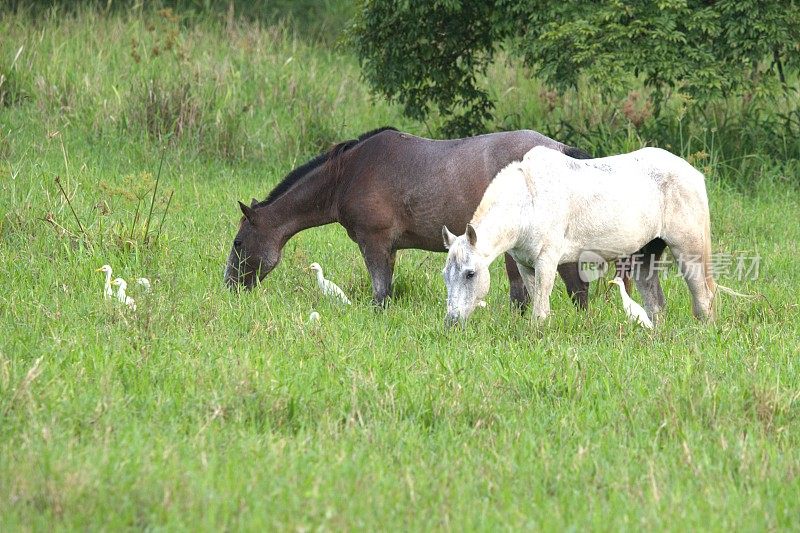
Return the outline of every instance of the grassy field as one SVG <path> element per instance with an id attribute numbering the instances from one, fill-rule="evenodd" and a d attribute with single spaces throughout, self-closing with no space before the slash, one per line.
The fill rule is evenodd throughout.
<path id="1" fill-rule="evenodd" d="M 398 296 L 385 312 L 372 309 L 368 277 L 355 244 L 335 224 L 301 233 L 288 244 L 281 264 L 256 291 L 234 295 L 222 287 L 222 269 L 239 218 L 236 199 L 262 198 L 289 170 L 336 142 L 385 124 L 428 136 L 428 126 L 407 122 L 395 108 L 373 98 L 359 80 L 357 62 L 347 52 L 294 34 L 286 23 L 264 24 L 165 12 L 101 15 L 89 11 L 46 16 L 0 15 L 0 368 L 0 530 L 165 529 L 466 529 L 731 530 L 797 529 L 800 518 L 800 315 L 796 294 L 800 285 L 797 162 L 764 155 L 745 166 L 731 158 L 722 132 L 714 146 L 700 134 L 672 147 L 707 171 L 716 252 L 761 257 L 758 280 L 720 279 L 737 290 L 764 295 L 755 301 L 720 296 L 718 322 L 704 326 L 692 319 L 686 285 L 673 274 L 664 281 L 668 304 L 665 324 L 652 334 L 626 324 L 616 296 L 595 285 L 589 313 L 576 313 L 558 282 L 551 320 L 539 327 L 509 310 L 502 264 L 495 264 L 488 308 L 477 311 L 466 330 L 444 331 L 443 255 L 402 251 L 396 273 Z M 500 105 L 501 125 L 547 130 L 590 109 L 591 100 L 569 105 L 522 83 Z M 139 306 L 135 314 L 103 300 L 100 266 L 106 262 L 128 279 L 144 274 L 154 280 L 152 294 L 133 293 Z M 355 301 L 347 310 L 321 298 L 307 264 L 318 261 Z M 604 142 L 582 147 L 596 151 L 637 148 L 651 139 L 624 125 L 600 131 Z M 502 70 L 498 93 L 518 75 Z M 312 308 L 323 316 L 317 328 L 306 323 Z"/>

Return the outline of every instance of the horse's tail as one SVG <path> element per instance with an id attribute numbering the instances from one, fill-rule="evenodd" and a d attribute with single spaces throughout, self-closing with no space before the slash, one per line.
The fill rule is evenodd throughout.
<path id="1" fill-rule="evenodd" d="M 711 244 L 710 217 L 707 217 L 705 227 L 705 238 L 703 256 L 703 262 L 705 273 L 706 284 L 709 290 L 715 295 L 718 290 L 732 296 L 748 298 L 756 298 L 756 295 L 751 295 L 738 292 L 730 288 L 717 283 L 714 279 L 711 264 L 711 256 L 712 258 Z"/>
<path id="2" fill-rule="evenodd" d="M 705 283 L 712 296 L 710 306 L 710 315 L 712 319 L 715 315 L 714 298 L 716 294 L 717 285 L 713 277 L 712 260 L 712 248 L 711 233 L 710 212 L 706 199 L 706 206 L 703 251 L 702 255 Z"/>
<path id="3" fill-rule="evenodd" d="M 713 295 L 716 291 L 717 285 L 713 277 L 712 260 L 711 232 L 710 215 L 707 209 L 705 220 L 703 251 L 703 265 L 706 285 Z"/>
<path id="4" fill-rule="evenodd" d="M 720 284 L 717 284 L 716 287 L 718 290 L 727 294 L 737 297 L 749 298 L 750 299 L 758 297 L 759 295 L 746 294 L 738 292 L 728 287 L 724 286 Z"/>

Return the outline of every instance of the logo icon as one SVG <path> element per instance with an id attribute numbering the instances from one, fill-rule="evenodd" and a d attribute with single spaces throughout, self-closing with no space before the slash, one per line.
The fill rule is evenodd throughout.
<path id="1" fill-rule="evenodd" d="M 608 262 L 601 256 L 595 252 L 586 250 L 581 252 L 578 258 L 578 270 L 580 279 L 585 282 L 591 282 L 605 276 L 609 268 Z"/>

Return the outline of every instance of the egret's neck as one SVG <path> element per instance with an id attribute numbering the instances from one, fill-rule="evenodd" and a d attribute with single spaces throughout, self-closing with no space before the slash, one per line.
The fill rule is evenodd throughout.
<path id="1" fill-rule="evenodd" d="M 628 302 L 632 301 L 631 297 L 628 295 L 623 285 L 618 285 L 619 291 L 622 299 L 624 303 L 628 303 Z"/>
<path id="2" fill-rule="evenodd" d="M 320 284 L 325 280 L 322 270 L 318 270 L 316 273 L 317 275 L 317 279 Z"/>
<path id="3" fill-rule="evenodd" d="M 472 219 L 471 224 L 475 228 L 477 236 L 476 248 L 478 252 L 490 262 L 500 255 L 515 247 L 522 231 L 523 219 L 522 207 L 529 201 L 529 192 L 522 174 L 507 168 L 494 179 L 487 189 Z"/>
<path id="4" fill-rule="evenodd" d="M 113 296 L 113 289 L 111 283 L 111 273 L 106 272 L 105 284 L 103 294 L 104 294 L 104 298 L 109 299 Z"/>

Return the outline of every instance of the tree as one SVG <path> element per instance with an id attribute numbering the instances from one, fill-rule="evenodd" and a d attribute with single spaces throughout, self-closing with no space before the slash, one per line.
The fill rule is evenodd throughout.
<path id="1" fill-rule="evenodd" d="M 562 91 L 584 79 L 606 95 L 614 94 L 642 81 L 651 91 L 657 113 L 668 90 L 682 93 L 689 101 L 700 105 L 733 94 L 773 95 L 789 89 L 800 68 L 800 8 L 797 1 L 743 0 L 586 0 L 573 2 L 537 0 L 364 0 L 350 33 L 366 79 L 374 90 L 401 104 L 408 116 L 421 121 L 435 108 L 448 119 L 444 126 L 445 134 L 468 134 L 483 130 L 486 121 L 492 118 L 493 103 L 482 79 L 500 49 L 519 59 L 547 84 Z"/>

